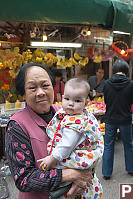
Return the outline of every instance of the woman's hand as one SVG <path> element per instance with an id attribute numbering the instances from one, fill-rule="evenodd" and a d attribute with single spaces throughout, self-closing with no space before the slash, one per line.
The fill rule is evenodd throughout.
<path id="1" fill-rule="evenodd" d="M 84 190 L 85 189 L 81 188 L 77 185 L 73 183 L 71 189 L 68 191 L 67 196 L 69 197 L 71 197 L 76 198 L 74 197 L 78 198 L 76 197 L 81 196 Z"/>
<path id="2" fill-rule="evenodd" d="M 92 170 L 85 170 L 69 169 L 63 169 L 62 172 L 62 182 L 66 181 L 67 182 L 73 182 L 72 186 L 68 193 L 66 194 L 69 196 L 74 197 L 74 195 L 81 195 L 84 189 L 86 189 L 86 187 L 89 187 L 92 182 L 93 175 L 92 174 Z"/>

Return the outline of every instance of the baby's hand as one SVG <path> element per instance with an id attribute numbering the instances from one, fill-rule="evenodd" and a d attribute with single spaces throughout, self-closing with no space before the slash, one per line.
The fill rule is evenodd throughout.
<path id="1" fill-rule="evenodd" d="M 46 163 L 45 162 L 47 161 L 45 161 L 48 156 L 47 157 L 37 160 L 37 162 L 41 162 L 40 165 L 40 166 L 43 170 L 47 169 L 46 170 L 48 169 Z"/>
<path id="2" fill-rule="evenodd" d="M 37 162 L 41 162 L 40 166 L 43 170 L 46 169 L 47 170 L 52 168 L 56 165 L 58 161 L 51 155 L 49 156 L 48 156 L 44 158 L 37 160 Z"/>

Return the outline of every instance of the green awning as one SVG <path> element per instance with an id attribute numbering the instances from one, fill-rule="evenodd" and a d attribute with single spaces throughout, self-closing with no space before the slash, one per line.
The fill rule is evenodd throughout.
<path id="1" fill-rule="evenodd" d="M 7 0 L 1 0 L 0 10 L 0 19 L 4 20 L 17 21 L 29 21 L 34 22 L 55 23 L 82 24 L 86 23 L 101 24 L 109 26 L 113 23 L 112 22 L 111 16 L 113 11 L 112 4 L 110 0 L 101 0 L 103 1 L 97 0 L 50 0 L 24 0 L 20 2 L 19 0 L 13 0 L 15 1 Z M 110 10 L 111 8 L 111 12 L 110 14 Z"/>
<path id="2" fill-rule="evenodd" d="M 114 9 L 114 16 L 112 28 L 114 30 L 118 30 L 128 32 L 133 32 L 133 4 L 122 3 L 121 1 L 121 3 L 117 1 L 112 1 Z"/>
<path id="3" fill-rule="evenodd" d="M 0 20 L 15 21 L 39 22 L 48 23 L 55 23 L 78 24 L 92 24 L 97 25 L 99 24 L 108 29 L 113 30 L 117 30 L 133 32 L 133 5 L 114 0 L 50 0 L 22 0 L 21 2 L 18 0 L 10 1 L 12 0 L 1 0 L 0 8 Z"/>

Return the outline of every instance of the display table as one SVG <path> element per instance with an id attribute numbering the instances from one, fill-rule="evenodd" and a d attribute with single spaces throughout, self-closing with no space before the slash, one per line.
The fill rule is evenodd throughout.
<path id="1" fill-rule="evenodd" d="M 0 159 L 2 159 L 2 158 L 5 154 L 5 148 L 4 150 L 5 146 L 5 131 L 6 125 L 2 125 L 1 127 L 0 125 Z"/>
<path id="2" fill-rule="evenodd" d="M 4 113 L 0 114 L 0 159 L 6 154 L 4 154 L 5 152 L 5 148 L 4 150 L 5 146 L 5 130 L 8 122 L 11 116 L 16 112 L 21 109 L 23 108 L 13 108 L 15 109 L 10 109 L 5 111 Z"/>
<path id="3" fill-rule="evenodd" d="M 93 113 L 95 117 L 96 117 L 100 124 L 104 122 L 104 117 L 106 109 L 106 105 L 105 105 L 104 101 L 100 102 L 96 101 L 90 101 L 87 106 L 87 110 Z"/>
<path id="4" fill-rule="evenodd" d="M 2 115 L 0 115 L 0 159 L 1 159 L 3 155 L 4 157 L 4 153 L 5 149 L 4 151 L 5 143 L 5 129 L 7 125 L 8 120 L 10 119 L 10 115 L 6 113 Z"/>

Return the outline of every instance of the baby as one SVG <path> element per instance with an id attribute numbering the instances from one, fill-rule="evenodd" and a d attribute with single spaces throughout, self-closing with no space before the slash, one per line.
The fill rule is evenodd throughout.
<path id="1" fill-rule="evenodd" d="M 88 95 L 90 88 L 88 82 L 80 78 L 73 78 L 66 82 L 64 90 L 64 94 L 62 100 L 62 107 L 55 115 L 49 124 L 46 131 L 48 136 L 49 136 L 50 140 L 47 147 L 49 156 L 39 160 L 42 163 L 39 165 L 44 167 L 44 169 L 49 169 L 54 167 L 61 168 L 89 169 L 92 169 L 94 172 L 94 177 L 92 181 L 93 185 L 87 188 L 83 193 L 81 197 L 82 199 L 91 198 L 102 198 L 102 187 L 95 173 L 95 168 L 97 164 L 98 160 L 100 160 L 103 154 L 103 137 L 101 133 L 99 125 L 95 117 L 85 108 L 88 102 Z M 64 198 L 63 196 L 60 198 Z"/>

